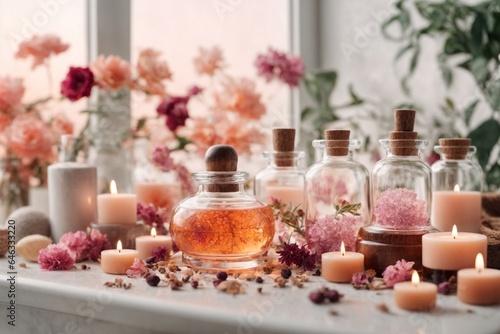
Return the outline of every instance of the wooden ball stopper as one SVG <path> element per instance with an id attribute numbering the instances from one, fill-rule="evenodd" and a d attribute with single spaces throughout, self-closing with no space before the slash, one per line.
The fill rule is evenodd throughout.
<path id="1" fill-rule="evenodd" d="M 394 112 L 394 125 L 395 131 L 405 131 L 409 132 L 413 131 L 414 127 L 415 117 L 415 110 L 411 109 L 395 109 Z"/>
<path id="2" fill-rule="evenodd" d="M 273 138 L 273 146 L 275 153 L 274 158 L 276 165 L 281 167 L 294 166 L 294 153 L 293 155 L 295 144 L 295 128 L 276 128 L 272 130 Z"/>
<path id="3" fill-rule="evenodd" d="M 329 129 L 324 131 L 324 135 L 326 140 L 328 140 L 326 149 L 328 155 L 333 156 L 346 156 L 349 152 L 349 146 L 350 142 L 349 140 L 350 134 L 350 130 L 340 129 Z"/>
<path id="4" fill-rule="evenodd" d="M 438 140 L 441 147 L 441 151 L 446 159 L 456 159 L 458 160 L 465 159 L 468 153 L 471 142 L 470 138 L 442 138 Z"/>
<path id="5" fill-rule="evenodd" d="M 238 155 L 234 148 L 228 145 L 212 145 L 207 151 L 205 155 L 205 160 L 206 170 L 210 172 L 233 172 L 237 171 Z M 215 183 L 207 185 L 207 190 L 211 192 L 234 192 L 239 190 L 239 185 L 234 183 L 226 183 L 224 182 L 218 183 L 215 178 Z M 221 175 L 221 178 L 226 178 L 230 175 Z"/>

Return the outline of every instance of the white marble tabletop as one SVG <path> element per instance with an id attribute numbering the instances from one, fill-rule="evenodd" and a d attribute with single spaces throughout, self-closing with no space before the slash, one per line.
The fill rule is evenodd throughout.
<path id="1" fill-rule="evenodd" d="M 41 271 L 36 264 L 28 264 L 26 269 L 18 267 L 15 279 L 16 327 L 8 325 L 9 292 L 10 288 L 7 260 L 3 257 L 0 261 L 0 333 L 143 333 L 211 333 L 234 334 L 273 333 L 469 333 L 500 333 L 500 305 L 487 307 L 470 306 L 459 302 L 456 297 L 439 295 L 436 309 L 431 312 L 408 312 L 397 308 L 393 300 L 393 290 L 370 291 L 355 290 L 348 284 L 335 284 L 326 282 L 320 277 L 311 276 L 310 281 L 301 288 L 293 286 L 278 289 L 270 278 L 266 277 L 264 283 L 242 281 L 246 289 L 245 293 L 232 296 L 216 290 L 210 282 L 205 281 L 203 286 L 196 290 L 187 284 L 178 291 L 174 291 L 169 287 L 151 287 L 142 279 L 122 278 L 133 285 L 130 289 L 105 287 L 105 282 L 114 280 L 117 276 L 105 274 L 97 263 L 89 263 L 91 270 L 76 269 L 69 271 Z M 340 303 L 316 305 L 310 302 L 308 296 L 310 292 L 323 286 L 335 288 L 345 295 Z M 385 304 L 390 312 L 382 312 L 377 305 Z M 257 291 L 258 286 L 263 288 L 262 294 Z"/>

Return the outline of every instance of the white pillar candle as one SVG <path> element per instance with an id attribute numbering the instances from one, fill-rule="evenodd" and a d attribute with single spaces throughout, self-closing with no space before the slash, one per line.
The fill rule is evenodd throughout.
<path id="1" fill-rule="evenodd" d="M 461 191 L 457 184 L 453 191 L 434 191 L 432 195 L 432 205 L 431 224 L 437 229 L 444 232 L 452 230 L 453 225 L 456 225 L 459 231 L 464 232 L 470 232 L 479 233 L 481 224 L 481 212 L 482 206 L 481 193 L 477 191 Z"/>
<path id="2" fill-rule="evenodd" d="M 49 207 L 52 237 L 56 243 L 64 233 L 72 231 L 85 230 L 92 223 L 96 221 L 97 174 L 96 167 L 85 164 L 73 162 L 64 162 L 51 165 L 48 168 L 48 183 Z"/>
<path id="3" fill-rule="evenodd" d="M 476 260 L 475 269 L 472 268 L 459 270 L 457 276 L 457 296 L 459 300 L 467 304 L 480 305 L 491 305 L 500 303 L 500 270 L 484 268 L 484 259 L 481 253 L 477 253 Z"/>
<path id="4" fill-rule="evenodd" d="M 123 275 L 131 267 L 133 263 L 135 258 L 138 258 L 138 251 L 130 249 L 122 249 L 121 241 L 118 241 L 117 245 L 117 249 L 105 250 L 101 252 L 101 268 L 105 273 Z"/>
<path id="5" fill-rule="evenodd" d="M 455 226 L 452 232 L 431 233 L 423 235 L 422 240 L 422 263 L 424 267 L 439 270 L 456 270 L 474 267 L 475 259 L 477 253 L 482 253 L 486 258 L 487 250 L 487 239 L 485 235 L 473 233 L 459 232 L 458 233 Z"/>
<path id="6" fill-rule="evenodd" d="M 420 282 L 418 273 L 415 270 L 412 275 L 412 282 L 404 282 L 396 283 L 393 288 L 395 301 L 397 306 L 403 309 L 413 311 L 430 310 L 435 307 L 437 295 L 437 285 L 426 282 Z"/>
<path id="7" fill-rule="evenodd" d="M 152 251 L 157 247 L 167 247 L 167 254 L 169 254 L 172 249 L 172 240 L 170 236 L 158 235 L 154 226 L 151 231 L 151 235 L 147 236 L 140 236 L 135 239 L 135 243 L 136 249 L 139 253 L 139 257 L 142 261 L 146 259 L 152 255 Z"/>
<path id="8" fill-rule="evenodd" d="M 97 196 L 98 222 L 100 224 L 136 224 L 137 220 L 137 199 L 135 194 L 118 194 L 115 181 L 112 180 L 110 187 L 111 194 L 101 194 Z"/>
<path id="9" fill-rule="evenodd" d="M 328 281 L 342 283 L 351 283 L 353 274 L 364 271 L 364 254 L 353 252 L 346 252 L 345 250 L 344 241 L 341 244 L 341 250 L 337 252 L 328 252 L 322 254 L 322 262 L 321 267 L 322 277 Z"/>

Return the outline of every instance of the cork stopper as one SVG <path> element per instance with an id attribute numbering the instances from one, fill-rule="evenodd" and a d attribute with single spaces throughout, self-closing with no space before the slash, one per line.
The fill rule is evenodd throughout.
<path id="1" fill-rule="evenodd" d="M 415 110 L 409 109 L 395 109 L 394 112 L 394 127 L 395 131 L 400 131 L 409 132 L 413 131 L 414 127 L 415 117 Z"/>
<path id="2" fill-rule="evenodd" d="M 277 166 L 284 167 L 294 166 L 294 153 L 293 155 L 295 144 L 295 128 L 276 128 L 272 130 L 273 138 L 273 147 L 275 152 L 274 159 Z"/>
<path id="3" fill-rule="evenodd" d="M 418 137 L 418 133 L 414 131 L 415 114 L 415 110 L 409 109 L 394 109 L 394 125 L 395 131 L 390 132 L 389 136 L 390 140 L 391 151 L 394 155 L 401 156 L 413 156 L 418 155 L 418 149 L 415 144 L 415 141 Z"/>
<path id="4" fill-rule="evenodd" d="M 324 131 L 324 136 L 327 141 L 328 139 L 326 151 L 327 155 L 332 156 L 344 156 L 348 155 L 349 151 L 349 146 L 350 142 L 349 140 L 350 134 L 350 130 L 338 129 L 328 129 Z"/>
<path id="5" fill-rule="evenodd" d="M 468 153 L 471 142 L 470 138 L 440 138 L 439 141 L 440 148 L 442 153 L 446 159 L 454 159 L 458 160 L 465 159 Z"/>
<path id="6" fill-rule="evenodd" d="M 205 160 L 206 170 L 210 172 L 237 172 L 238 155 L 234 148 L 228 145 L 213 145 L 206 151 Z M 216 179 L 214 184 L 207 184 L 207 190 L 211 192 L 234 192 L 239 190 L 239 185 L 231 183 L 217 183 Z M 228 176 L 221 176 L 222 179 Z"/>

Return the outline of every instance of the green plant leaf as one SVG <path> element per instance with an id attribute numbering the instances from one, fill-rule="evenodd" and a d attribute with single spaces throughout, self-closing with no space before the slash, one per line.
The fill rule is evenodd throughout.
<path id="1" fill-rule="evenodd" d="M 486 99 L 488 103 L 494 111 L 499 111 L 500 109 L 500 79 L 497 79 L 497 80 L 489 82 L 486 87 L 485 92 Z"/>
<path id="2" fill-rule="evenodd" d="M 473 56 L 479 56 L 482 52 L 482 48 L 484 36 L 485 21 L 483 16 L 481 14 L 477 14 L 475 19 L 471 27 L 471 49 Z"/>
<path id="3" fill-rule="evenodd" d="M 349 93 L 350 95 L 352 100 L 350 104 L 353 105 L 358 105 L 364 103 L 364 100 L 357 95 L 354 90 L 354 88 L 352 84 L 349 84 L 349 89 L 348 87 Z"/>
<path id="4" fill-rule="evenodd" d="M 480 102 L 477 99 L 469 105 L 464 111 L 464 121 L 466 126 L 469 127 L 470 123 L 470 121 L 473 115 L 477 105 Z"/>
<path id="5" fill-rule="evenodd" d="M 500 138 L 500 125 L 498 121 L 492 118 L 490 118 L 481 124 L 466 136 L 471 139 L 472 145 L 476 146 L 477 150 L 477 156 L 480 166 L 485 170 L 489 160 L 490 154 L 493 149 L 498 142 Z"/>
<path id="6" fill-rule="evenodd" d="M 320 104 L 321 102 L 321 95 L 319 90 L 319 86 L 315 76 L 311 73 L 307 73 L 304 78 L 303 82 L 307 92 L 312 99 L 317 103 Z"/>
<path id="7" fill-rule="evenodd" d="M 315 110 L 311 107 L 306 107 L 302 110 L 301 115 L 301 120 L 303 121 L 311 115 L 311 113 Z"/>
<path id="8" fill-rule="evenodd" d="M 319 89 L 323 99 L 325 105 L 329 103 L 329 99 L 335 87 L 337 79 L 337 72 L 332 70 L 325 71 L 321 71 L 314 73 L 317 80 Z"/>
<path id="9" fill-rule="evenodd" d="M 485 82 L 487 78 L 489 73 L 488 70 L 488 62 L 486 58 L 479 56 L 481 57 L 476 57 L 471 59 L 467 64 L 467 68 L 473 75 L 478 83 L 482 86 L 484 82 Z"/>
<path id="10" fill-rule="evenodd" d="M 485 181 L 487 185 L 487 190 L 490 191 L 497 191 L 500 187 L 500 165 L 497 161 L 496 163 L 492 165 L 490 169 L 487 172 L 485 176 Z"/>
<path id="11" fill-rule="evenodd" d="M 140 117 L 137 121 L 136 127 L 136 131 L 139 131 L 143 129 L 146 124 L 147 118 L 143 117 L 141 119 Z"/>
<path id="12" fill-rule="evenodd" d="M 409 73 L 412 74 L 415 70 L 418 62 L 418 58 L 420 54 L 420 48 L 421 47 L 417 46 L 414 48 L 414 52 L 410 61 L 409 69 Z"/>

